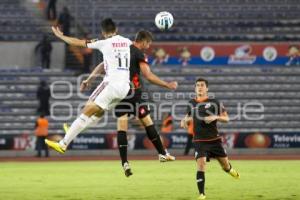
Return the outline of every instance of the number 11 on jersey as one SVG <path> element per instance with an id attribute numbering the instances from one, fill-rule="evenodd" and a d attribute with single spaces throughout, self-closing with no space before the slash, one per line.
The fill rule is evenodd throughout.
<path id="1" fill-rule="evenodd" d="M 129 57 L 128 53 L 126 53 L 118 52 L 116 56 L 116 57 L 118 60 L 118 67 L 122 69 L 127 69 L 128 71 L 129 67 Z"/>

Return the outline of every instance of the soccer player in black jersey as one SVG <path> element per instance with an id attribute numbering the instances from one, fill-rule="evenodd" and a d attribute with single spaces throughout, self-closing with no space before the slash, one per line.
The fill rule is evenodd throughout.
<path id="1" fill-rule="evenodd" d="M 130 47 L 130 79 L 132 83 L 132 87 L 131 94 L 126 98 L 119 103 L 115 108 L 115 113 L 118 118 L 117 127 L 118 134 L 117 137 L 118 145 L 123 168 L 126 176 L 130 176 L 132 174 L 127 157 L 127 148 L 128 142 L 127 142 L 128 116 L 131 115 L 138 117 L 145 128 L 146 133 L 148 137 L 155 147 L 159 155 L 159 160 L 162 162 L 171 161 L 175 160 L 175 157 L 170 155 L 163 146 L 162 142 L 151 118 L 149 109 L 146 103 L 142 98 L 142 91 L 140 79 L 140 73 L 150 82 L 159 86 L 172 90 L 177 88 L 177 82 L 166 82 L 162 80 L 154 74 L 151 71 L 144 53 L 143 54 L 143 50 L 149 49 L 151 43 L 153 39 L 151 33 L 147 31 L 139 31 L 136 35 L 134 43 Z"/>
<path id="2" fill-rule="evenodd" d="M 222 103 L 221 103 L 216 99 L 208 97 L 208 81 L 202 78 L 198 78 L 195 83 L 195 88 L 196 98 L 190 100 L 187 109 L 187 114 L 181 122 L 181 127 L 188 128 L 189 123 L 193 123 L 194 127 L 194 136 L 193 140 L 195 148 L 195 157 L 197 164 L 197 173 L 196 177 L 198 189 L 200 195 L 198 199 L 205 199 L 204 184 L 205 186 L 205 171 L 206 163 L 207 159 L 212 158 L 216 158 L 219 162 L 224 171 L 228 173 L 232 176 L 237 179 L 240 177 L 237 171 L 233 169 L 229 161 L 225 150 L 222 145 L 222 141 L 221 137 L 218 132 L 217 122 L 221 122 L 226 123 L 229 121 L 229 117 Z"/>
<path id="3" fill-rule="evenodd" d="M 132 85 L 132 87 L 128 97 L 123 100 L 116 106 L 115 111 L 115 115 L 118 117 L 117 122 L 117 132 L 118 130 L 117 138 L 120 155 L 122 161 L 122 165 L 126 176 L 128 177 L 132 174 L 127 157 L 127 149 L 128 143 L 127 139 L 128 119 L 128 115 L 133 115 L 139 118 L 145 129 L 148 137 L 151 141 L 159 154 L 159 160 L 162 162 L 170 161 L 174 161 L 175 157 L 170 155 L 163 146 L 162 142 L 151 118 L 149 109 L 146 103 L 142 98 L 142 91 L 140 79 L 140 73 L 150 82 L 159 86 L 169 89 L 173 90 L 177 88 L 177 82 L 166 82 L 162 80 L 154 74 L 151 71 L 144 54 L 142 51 L 148 49 L 153 39 L 151 33 L 147 31 L 139 31 L 136 35 L 134 43 L 130 47 L 130 78 Z M 84 88 L 90 84 L 92 77 L 103 71 L 103 67 L 100 63 L 92 73 L 87 80 L 83 81 L 82 88 Z"/>

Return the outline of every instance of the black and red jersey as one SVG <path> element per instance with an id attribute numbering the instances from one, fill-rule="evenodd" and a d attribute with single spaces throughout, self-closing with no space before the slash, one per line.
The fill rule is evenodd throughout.
<path id="1" fill-rule="evenodd" d="M 132 82 L 135 89 L 140 88 L 141 88 L 140 73 L 140 62 L 143 62 L 148 63 L 144 53 L 134 45 L 131 45 L 130 48 L 130 81 Z"/>
<path id="2" fill-rule="evenodd" d="M 214 121 L 208 124 L 204 121 L 204 118 L 211 115 L 219 115 L 224 112 L 226 112 L 226 110 L 223 105 L 222 103 L 221 103 L 216 99 L 207 98 L 200 101 L 195 99 L 191 99 L 188 104 L 187 110 L 187 114 L 193 118 L 194 137 L 194 141 L 207 141 L 217 139 L 220 137 L 217 126 L 217 121 Z"/>

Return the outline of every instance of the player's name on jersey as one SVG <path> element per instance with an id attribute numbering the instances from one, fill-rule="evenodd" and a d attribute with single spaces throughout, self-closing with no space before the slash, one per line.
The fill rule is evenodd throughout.
<path id="1" fill-rule="evenodd" d="M 117 43 L 113 42 L 112 44 L 113 48 L 124 47 L 128 47 L 128 43 L 124 42 Z"/>

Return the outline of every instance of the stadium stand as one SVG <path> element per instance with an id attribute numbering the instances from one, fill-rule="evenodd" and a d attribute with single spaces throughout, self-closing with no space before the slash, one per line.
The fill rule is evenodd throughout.
<path id="1" fill-rule="evenodd" d="M 34 41 L 38 39 L 41 39 L 43 34 L 46 33 L 45 28 L 49 26 L 48 22 L 44 19 L 40 17 L 37 17 L 33 11 L 35 9 L 36 5 L 32 3 L 28 3 L 28 1 L 14 0 L 2 0 L 0 3 L 0 40 L 9 41 Z"/>
<path id="2" fill-rule="evenodd" d="M 245 41 L 249 40 L 254 41 L 284 41 L 291 40 L 296 41 L 300 39 L 300 6 L 297 0 L 174 0 L 147 0 L 143 1 L 131 0 L 129 5 L 123 1 L 95 0 L 91 1 L 81 0 L 74 1 L 68 0 L 63 2 L 59 1 L 60 7 L 67 5 L 78 22 L 85 28 L 86 32 L 99 33 L 100 18 L 113 17 L 117 22 L 121 33 L 131 37 L 140 29 L 144 28 L 154 32 L 156 40 L 167 41 Z M 239 108 L 249 101 L 264 104 L 264 119 L 259 121 L 248 120 L 244 118 L 233 120 L 230 124 L 221 126 L 223 132 L 266 131 L 300 131 L 300 96 L 299 92 L 300 86 L 300 69 L 295 67 L 270 67 L 262 68 L 258 66 L 248 67 L 204 67 L 200 68 L 154 67 L 154 71 L 167 80 L 177 80 L 180 84 L 179 89 L 173 94 L 174 98 L 170 100 L 165 97 L 165 91 L 154 86 L 149 86 L 150 93 L 157 92 L 162 97 L 159 101 L 153 97 L 154 103 L 167 102 L 186 102 L 193 91 L 194 80 L 200 75 L 206 77 L 210 83 L 210 88 L 225 104 L 231 116 L 239 112 Z M 0 69 L 0 134 L 22 134 L 33 130 L 36 117 L 37 102 L 35 93 L 40 79 L 47 79 L 50 84 L 56 81 L 66 81 L 71 83 L 73 93 L 77 91 L 77 80 L 73 73 L 52 70 L 47 72 L 34 67 L 34 69 Z M 36 9 L 32 2 L 17 0 L 1 0 L 0 5 L 0 41 L 18 41 L 39 40 L 43 34 L 50 30 L 45 30 L 50 24 L 43 18 L 32 11 Z M 153 24 L 153 19 L 156 13 L 164 9 L 173 13 L 176 20 L 173 28 L 166 35 L 159 31 Z M 92 128 L 86 132 L 90 133 L 105 133 L 115 131 L 116 127 L 115 119 L 109 114 L 107 126 L 100 128 Z M 69 103 L 73 109 L 86 100 L 73 94 L 69 99 L 52 99 L 50 104 L 61 103 Z M 50 118 L 50 133 L 62 133 L 61 125 L 64 121 Z M 69 108 L 56 106 L 54 110 L 54 116 L 60 117 L 69 115 Z M 55 85 L 55 93 L 62 97 L 70 92 L 66 85 Z M 261 115 L 257 112 L 260 107 L 256 106 L 248 115 L 253 117 Z M 74 110 L 68 120 L 70 123 L 75 117 L 78 110 Z M 175 111 L 182 115 L 185 108 L 181 107 Z M 176 131 L 182 131 L 176 122 Z M 136 130 L 131 126 L 131 131 Z M 158 125 L 162 122 L 158 120 Z"/>
<path id="3" fill-rule="evenodd" d="M 166 95 L 166 91 L 155 86 L 147 85 L 150 98 L 156 103 L 170 102 L 162 109 L 167 110 L 176 103 L 182 106 L 176 106 L 175 114 L 181 117 L 186 109 L 183 104 L 187 102 L 193 91 L 194 80 L 200 75 L 205 77 L 209 80 L 211 95 L 215 95 L 222 100 L 231 116 L 236 118 L 231 121 L 231 123 L 221 126 L 221 132 L 243 132 L 254 131 L 277 132 L 279 131 L 290 132 L 300 131 L 300 96 L 299 92 L 300 86 L 300 69 L 292 67 L 280 68 L 238 67 L 230 67 L 217 68 L 213 67 L 189 68 L 176 68 L 154 67 L 154 71 L 166 80 L 177 80 L 180 84 L 179 88 L 176 92 Z M 53 88 L 56 98 L 51 99 L 52 106 L 56 104 L 65 104 L 61 106 L 56 105 L 50 121 L 50 129 L 49 133 L 62 133 L 62 123 L 66 120 L 59 119 L 69 115 L 70 109 L 67 104 L 74 108 L 70 118 L 66 121 L 70 122 L 76 117 L 78 105 L 83 103 L 87 100 L 80 98 L 77 94 L 77 79 L 71 72 L 49 71 L 44 71 L 40 69 L 2 69 L 0 75 L 0 91 L 1 95 L 0 100 L 0 134 L 14 134 L 31 133 L 34 128 L 34 123 L 37 116 L 36 111 L 38 103 L 36 99 L 36 90 L 40 80 L 45 78 L 50 83 L 57 81 L 62 81 L 62 84 L 56 83 Z M 95 127 L 85 131 L 88 133 L 106 133 L 115 132 L 116 126 L 116 121 L 110 113 L 107 118 L 108 124 L 102 127 Z M 239 119 L 236 117 L 240 107 L 249 102 L 255 104 L 248 107 L 247 116 L 251 118 L 256 118 L 263 114 L 265 116 L 260 120 L 250 120 L 243 115 Z M 178 119 L 175 123 L 176 132 L 183 132 L 178 126 Z M 70 98 L 64 99 L 71 91 L 74 91 Z M 136 132 L 137 128 L 131 125 L 131 132 Z M 65 82 L 71 82 L 72 88 L 68 87 Z M 257 105 L 263 105 L 264 110 L 260 110 L 261 108 Z M 156 120 L 159 125 L 161 120 Z M 53 119 L 54 115 L 57 119 Z"/>
<path id="4" fill-rule="evenodd" d="M 239 41 L 292 41 L 299 40 L 300 24 L 300 6 L 297 0 L 204 0 L 189 0 L 161 1 L 157 0 L 151 1 L 144 1 L 134 0 L 127 2 L 119 0 L 115 1 L 101 0 L 85 1 L 87 0 L 68 0 L 58 2 L 59 9 L 64 5 L 68 6 L 72 14 L 80 25 L 88 32 L 96 36 L 99 32 L 100 19 L 107 17 L 112 17 L 118 22 L 119 30 L 122 34 L 133 37 L 134 33 L 140 29 L 148 29 L 155 33 L 156 40 L 161 41 Z M 50 31 L 44 28 L 47 26 L 48 22 L 36 12 L 37 6 L 31 2 L 18 0 L 4 0 L 0 2 L 0 40 L 35 40 L 43 34 Z M 176 20 L 173 28 L 165 35 L 154 26 L 153 21 L 155 14 L 162 10 L 167 10 L 173 14 Z"/>
<path id="5" fill-rule="evenodd" d="M 100 20 L 96 20 L 106 17 L 113 17 L 118 23 L 120 32 L 132 37 L 135 32 L 142 28 L 147 29 L 155 33 L 156 40 L 167 41 L 238 41 L 242 40 L 246 41 L 276 41 L 299 40 L 299 34 L 300 14 L 299 12 L 300 6 L 296 0 L 286 0 L 282 1 L 276 0 L 255 0 L 251 1 L 247 0 L 209 0 L 161 1 L 157 0 L 153 1 L 144 1 L 132 0 L 129 5 L 127 1 L 109 1 L 105 0 L 87 1 L 82 0 L 78 1 L 67 0 L 65 4 L 69 6 L 72 11 L 77 10 L 77 18 L 82 26 L 91 33 L 98 33 Z M 170 12 L 174 15 L 175 21 L 174 27 L 165 34 L 160 31 L 153 25 L 153 21 L 155 14 L 162 10 L 166 10 Z"/>

